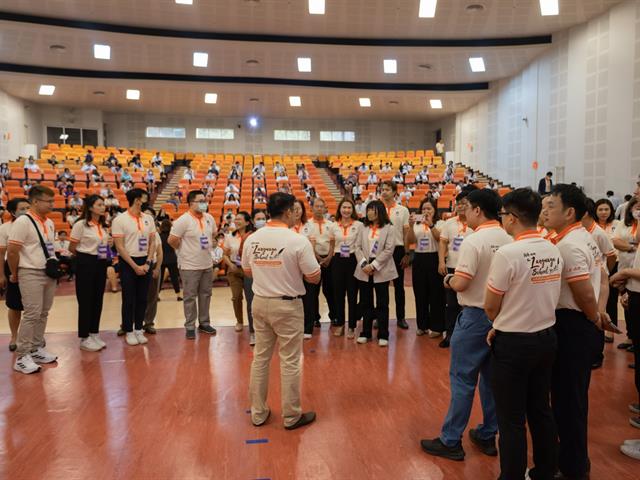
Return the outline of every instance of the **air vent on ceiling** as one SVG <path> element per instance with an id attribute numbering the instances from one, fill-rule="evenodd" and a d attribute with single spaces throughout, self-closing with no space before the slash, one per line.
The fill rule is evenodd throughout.
<path id="1" fill-rule="evenodd" d="M 481 12 L 485 9 L 484 5 L 480 4 L 470 4 L 465 8 L 466 12 L 471 13 L 477 13 Z"/>
<path id="2" fill-rule="evenodd" d="M 52 44 L 54 45 L 50 45 L 49 49 L 54 52 L 59 53 L 66 51 L 66 46 L 58 44 Z"/>
<path id="3" fill-rule="evenodd" d="M 246 64 L 249 65 L 254 66 L 259 64 L 259 61 L 255 59 L 248 59 L 250 60 L 246 60 Z"/>
<path id="4" fill-rule="evenodd" d="M 399 105 L 399 101 L 394 100 L 390 100 L 389 103 L 389 104 L 394 105 Z"/>
<path id="5" fill-rule="evenodd" d="M 434 67 L 430 64 L 424 63 L 426 64 L 419 64 L 418 67 L 422 69 L 428 70 L 432 70 L 433 68 Z"/>
<path id="6" fill-rule="evenodd" d="M 259 98 L 252 97 L 254 98 L 250 98 L 249 101 L 252 102 L 259 102 Z"/>
<path id="7" fill-rule="evenodd" d="M 94 91 L 93 94 L 99 96 L 104 96 L 105 94 L 105 92 L 103 91 Z"/>

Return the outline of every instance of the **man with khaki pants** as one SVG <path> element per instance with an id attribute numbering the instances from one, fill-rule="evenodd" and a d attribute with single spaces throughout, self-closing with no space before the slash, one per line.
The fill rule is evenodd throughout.
<path id="1" fill-rule="evenodd" d="M 316 417 L 315 412 L 302 413 L 300 394 L 301 359 L 304 324 L 303 307 L 301 298 L 305 292 L 303 277 L 308 283 L 319 284 L 321 277 L 321 271 L 310 243 L 305 237 L 289 229 L 294 223 L 293 209 L 295 197 L 282 192 L 270 195 L 267 208 L 272 221 L 246 239 L 243 250 L 242 265 L 245 274 L 253 278 L 253 313 L 256 342 L 251 370 L 249 391 L 252 422 L 255 427 L 266 424 L 271 412 L 267 404 L 270 360 L 277 341 L 279 345 L 281 380 L 282 413 L 285 429 L 292 430 L 313 422 Z"/>

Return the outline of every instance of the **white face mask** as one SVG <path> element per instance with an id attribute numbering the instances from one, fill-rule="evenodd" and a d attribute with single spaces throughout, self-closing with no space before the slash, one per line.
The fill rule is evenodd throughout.
<path id="1" fill-rule="evenodd" d="M 265 226 L 266 224 L 266 220 L 260 219 L 255 221 L 255 225 L 256 229 L 259 229 Z"/>
<path id="2" fill-rule="evenodd" d="M 632 215 L 634 219 L 639 220 L 640 218 L 640 210 L 636 210 L 632 212 Z"/>
<path id="3" fill-rule="evenodd" d="M 206 202 L 199 202 L 197 208 L 198 206 L 198 211 L 204 213 L 207 211 L 208 205 Z"/>

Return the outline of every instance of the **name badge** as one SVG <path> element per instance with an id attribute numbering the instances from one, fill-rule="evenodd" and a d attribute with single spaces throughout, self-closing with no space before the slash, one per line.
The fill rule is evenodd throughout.
<path id="1" fill-rule="evenodd" d="M 422 250 L 426 250 L 428 247 L 429 249 L 429 238 L 425 237 L 419 239 L 419 249 Z"/>
<path id="2" fill-rule="evenodd" d="M 146 252 L 148 249 L 148 238 L 144 236 L 140 236 L 138 239 L 138 244 L 139 252 Z"/>
<path id="3" fill-rule="evenodd" d="M 207 236 L 205 235 L 201 236 L 200 237 L 200 245 L 202 250 L 208 250 L 209 248 L 209 240 Z"/>
<path id="4" fill-rule="evenodd" d="M 460 249 L 460 247 L 464 239 L 464 237 L 460 236 L 456 236 L 453 240 L 452 250 L 457 253 Z"/>
<path id="5" fill-rule="evenodd" d="M 350 256 L 350 248 L 348 244 L 341 244 L 340 249 L 340 255 L 342 258 L 346 258 Z"/>
<path id="6" fill-rule="evenodd" d="M 107 259 L 108 246 L 105 244 L 100 244 L 98 245 L 97 254 L 97 258 L 101 260 L 103 260 Z"/>
<path id="7" fill-rule="evenodd" d="M 371 254 L 373 255 L 377 254 L 379 243 L 379 242 L 380 241 L 376 240 L 373 245 L 371 250 Z"/>
<path id="8" fill-rule="evenodd" d="M 50 257 L 54 257 L 55 255 L 55 249 L 53 243 L 49 242 L 46 242 L 47 251 L 48 251 Z"/>

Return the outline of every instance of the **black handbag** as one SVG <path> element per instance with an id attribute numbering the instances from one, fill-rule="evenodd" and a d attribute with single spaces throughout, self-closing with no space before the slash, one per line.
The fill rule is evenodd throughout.
<path id="1" fill-rule="evenodd" d="M 54 256 L 50 256 L 49 252 L 47 248 L 44 240 L 37 225 L 34 220 L 30 215 L 26 215 L 34 226 L 38 235 L 42 249 L 46 259 L 45 270 L 45 274 L 49 277 L 56 280 L 60 278 L 66 274 L 61 268 L 58 258 Z"/>

